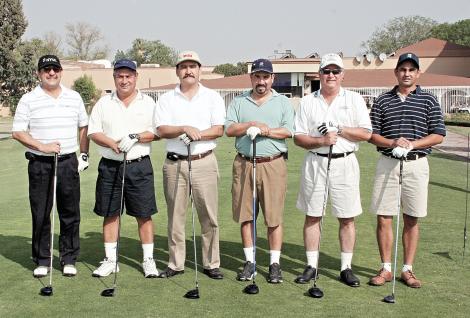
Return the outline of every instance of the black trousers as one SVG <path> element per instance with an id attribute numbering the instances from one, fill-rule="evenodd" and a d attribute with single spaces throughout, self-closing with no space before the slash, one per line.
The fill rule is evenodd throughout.
<path id="1" fill-rule="evenodd" d="M 39 265 L 48 266 L 50 263 L 50 246 L 51 212 L 53 204 L 53 192 L 54 162 L 53 157 L 37 156 L 27 152 L 27 157 L 29 160 L 28 170 L 29 182 L 29 195 L 32 217 L 32 257 L 34 262 Z M 75 264 L 79 253 L 80 195 L 80 186 L 79 175 L 77 170 L 78 162 L 75 154 L 71 154 L 59 158 L 57 172 L 57 189 L 56 194 L 57 206 L 60 222 L 59 249 L 60 261 L 61 265 L 71 264 Z"/>

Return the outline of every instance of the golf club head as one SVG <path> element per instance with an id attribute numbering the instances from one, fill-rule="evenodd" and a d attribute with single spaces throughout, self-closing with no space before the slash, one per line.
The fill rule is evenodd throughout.
<path id="1" fill-rule="evenodd" d="M 106 289 L 101 292 L 101 296 L 106 297 L 112 297 L 114 296 L 115 288 L 108 288 L 110 289 Z"/>
<path id="2" fill-rule="evenodd" d="M 243 291 L 245 292 L 243 293 L 250 294 L 257 294 L 259 293 L 259 289 L 257 285 L 254 283 L 252 284 L 251 284 L 245 287 Z"/>
<path id="3" fill-rule="evenodd" d="M 198 299 L 200 298 L 199 293 L 199 291 L 197 287 L 196 289 L 190 290 L 184 295 L 185 298 L 192 299 Z"/>
<path id="4" fill-rule="evenodd" d="M 314 298 L 322 298 L 324 295 L 323 291 L 319 288 L 317 287 L 313 287 L 308 290 L 309 295 Z"/>
<path id="5" fill-rule="evenodd" d="M 394 295 L 389 295 L 385 297 L 384 296 L 383 302 L 393 304 L 395 303 L 395 300 Z"/>
<path id="6" fill-rule="evenodd" d="M 47 286 L 40 289 L 40 295 L 45 296 L 52 296 L 53 294 L 53 290 L 52 286 Z"/>

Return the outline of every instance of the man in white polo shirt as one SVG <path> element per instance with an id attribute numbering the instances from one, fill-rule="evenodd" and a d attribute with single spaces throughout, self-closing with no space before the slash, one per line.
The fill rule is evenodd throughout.
<path id="1" fill-rule="evenodd" d="M 372 128 L 364 99 L 357 93 L 343 89 L 341 85 L 344 75 L 343 61 L 339 55 L 330 53 L 322 57 L 319 69 L 321 89 L 301 99 L 300 108 L 295 117 L 295 133 L 294 140 L 295 144 L 307 150 L 304 160 L 300 188 L 297 201 L 297 208 L 303 211 L 306 215 L 303 232 L 307 259 L 307 266 L 302 275 L 296 278 L 295 283 L 308 283 L 317 273 L 317 268 L 319 252 L 320 224 L 322 214 L 325 191 L 326 174 L 329 150 L 332 145 L 331 167 L 328 192 L 332 207 L 332 212 L 339 222 L 339 236 L 341 252 L 341 263 L 340 280 L 349 286 L 357 288 L 360 284 L 359 279 L 353 274 L 351 265 L 355 243 L 355 227 L 354 218 L 362 213 L 359 188 L 360 173 L 358 162 L 354 153 L 358 150 L 360 141 L 370 140 Z"/>
<path id="2" fill-rule="evenodd" d="M 167 139 L 166 147 L 167 155 L 163 168 L 164 190 L 168 213 L 168 237 L 169 259 L 168 267 L 159 276 L 165 278 L 184 273 L 185 256 L 185 232 L 186 214 L 188 199 L 188 152 L 186 144 L 179 138 L 184 133 L 190 141 L 192 168 L 192 191 L 195 204 L 201 225 L 203 272 L 212 279 L 222 279 L 223 275 L 219 269 L 220 264 L 218 214 L 218 165 L 213 150 L 216 146 L 215 139 L 223 135 L 223 127 L 225 116 L 225 108 L 223 100 L 219 94 L 203 86 L 199 82 L 201 63 L 197 52 L 186 51 L 179 54 L 176 69 L 176 73 L 181 83 L 173 90 L 161 96 L 158 102 L 155 122 L 160 137 Z"/>
<path id="3" fill-rule="evenodd" d="M 94 107 L 91 113 L 88 134 L 93 141 L 99 146 L 99 151 L 102 157 L 100 161 L 98 170 L 99 174 L 96 184 L 96 200 L 94 212 L 98 215 L 103 217 L 103 236 L 105 252 L 105 257 L 101 264 L 93 273 L 93 277 L 105 277 L 115 272 L 117 256 L 116 252 L 120 219 L 119 217 L 124 153 L 127 153 L 124 198 L 127 214 L 136 218 L 143 251 L 143 269 L 145 278 L 156 278 L 158 274 L 153 256 L 154 244 L 153 238 L 154 234 L 152 217 L 157 211 L 155 195 L 153 170 L 149 155 L 151 151 L 151 143 L 155 138 L 155 129 L 153 123 L 155 108 L 155 103 L 150 97 L 141 93 L 136 87 L 138 76 L 135 63 L 127 58 L 116 61 L 113 74 L 116 91 L 101 98 Z"/>
<path id="4" fill-rule="evenodd" d="M 39 59 L 37 72 L 40 83 L 34 90 L 22 96 L 17 107 L 12 128 L 12 137 L 27 147 L 26 156 L 28 160 L 29 194 L 33 225 L 32 236 L 32 259 L 38 265 L 33 272 L 34 277 L 43 277 L 47 275 L 50 263 L 50 236 L 51 226 L 50 215 L 53 203 L 54 154 L 58 154 L 57 181 L 57 206 L 60 222 L 59 251 L 60 262 L 65 276 L 75 276 L 77 272 L 75 265 L 79 252 L 80 198 L 80 186 L 79 173 L 88 167 L 88 152 L 89 142 L 86 136 L 87 132 L 88 118 L 82 99 L 78 93 L 61 85 L 62 68 L 59 59 L 53 55 L 45 55 Z M 75 153 L 79 148 L 81 153 L 77 160 Z"/>

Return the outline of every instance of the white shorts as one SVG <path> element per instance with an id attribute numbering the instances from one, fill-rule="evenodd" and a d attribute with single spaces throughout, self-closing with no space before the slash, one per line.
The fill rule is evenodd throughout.
<path id="1" fill-rule="evenodd" d="M 401 202 L 403 213 L 415 217 L 425 217 L 427 214 L 427 203 L 429 175 L 429 167 L 427 158 L 425 157 L 411 161 L 403 161 L 402 189 Z M 393 216 L 397 214 L 398 210 L 399 174 L 400 161 L 383 155 L 379 159 L 377 165 L 370 210 L 377 215 Z"/>
<path id="2" fill-rule="evenodd" d="M 329 177 L 329 189 L 328 194 L 330 201 L 332 214 L 338 218 L 351 218 L 360 215 L 362 211 L 359 186 L 360 178 L 359 164 L 354 153 L 346 157 L 333 159 L 331 161 Z M 307 152 L 304 159 L 299 193 L 296 204 L 297 208 L 305 213 L 309 216 L 318 217 L 322 216 L 327 166 L 328 158 L 319 156 L 311 152 Z"/>

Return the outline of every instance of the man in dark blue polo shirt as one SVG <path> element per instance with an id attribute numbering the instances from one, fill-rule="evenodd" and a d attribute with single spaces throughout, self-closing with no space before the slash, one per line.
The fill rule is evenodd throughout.
<path id="1" fill-rule="evenodd" d="M 404 220 L 403 235 L 404 263 L 400 279 L 408 286 L 414 288 L 421 288 L 421 282 L 416 278 L 412 267 L 418 245 L 419 233 L 418 221 L 420 217 L 425 217 L 427 213 L 427 202 L 429 175 L 429 168 L 426 156 L 431 153 L 431 147 L 442 142 L 446 133 L 441 108 L 435 96 L 422 90 L 416 83 L 420 76 L 419 63 L 418 57 L 412 53 L 405 53 L 400 56 L 394 71 L 398 84 L 392 90 L 381 95 L 374 104 L 370 113 L 373 130 L 371 142 L 377 146 L 377 150 L 382 154 L 377 165 L 371 205 L 371 211 L 377 214 L 377 239 L 382 262 L 382 266 L 378 274 L 370 279 L 369 285 L 380 286 L 392 280 L 391 263 L 391 254 L 393 242 L 393 216 L 400 212 L 397 205 L 399 192 L 400 159 L 403 159 L 401 202 Z"/>

